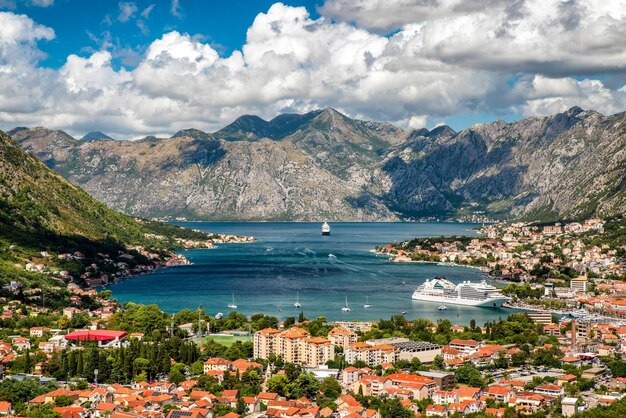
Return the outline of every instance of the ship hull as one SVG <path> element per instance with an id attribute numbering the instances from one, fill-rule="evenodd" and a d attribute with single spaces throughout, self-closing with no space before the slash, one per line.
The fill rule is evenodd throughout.
<path id="1" fill-rule="evenodd" d="M 328 236 L 330 235 L 330 231 L 323 231 L 322 230 L 321 235 Z"/>
<path id="2" fill-rule="evenodd" d="M 505 297 L 501 298 L 491 298 L 483 300 L 462 299 L 427 295 L 413 293 L 412 299 L 415 300 L 435 303 L 447 305 L 457 305 L 478 307 L 495 308 L 500 307 L 511 299 Z"/>

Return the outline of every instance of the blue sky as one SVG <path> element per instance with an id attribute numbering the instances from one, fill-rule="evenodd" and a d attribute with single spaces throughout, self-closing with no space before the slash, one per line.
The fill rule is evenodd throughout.
<path id="1" fill-rule="evenodd" d="M 100 49 L 101 44 L 93 38 L 104 39 L 106 31 L 110 33 L 112 42 L 118 45 L 120 49 L 128 48 L 141 53 L 151 41 L 165 33 L 175 30 L 201 36 L 203 40 L 212 44 L 221 54 L 228 55 L 235 49 L 240 49 L 245 42 L 247 30 L 259 13 L 267 11 L 275 1 L 257 0 L 183 0 L 179 3 L 178 16 L 173 14 L 172 5 L 168 0 L 159 2 L 145 0 L 133 2 L 138 10 L 125 22 L 119 21 L 121 1 L 101 0 L 57 0 L 51 7 L 38 7 L 24 1 L 18 2 L 7 2 L 3 8 L 0 0 L 0 10 L 7 10 L 28 15 L 37 22 L 55 29 L 56 39 L 42 44 L 41 48 L 48 56 L 43 64 L 55 68 L 61 67 L 69 54 Z M 305 6 L 313 17 L 317 17 L 315 0 L 306 1 L 283 1 L 283 3 L 295 6 Z M 142 21 L 148 31 L 145 33 L 136 23 Z M 152 6 L 147 18 L 141 17 L 141 12 L 145 11 Z M 122 65 L 121 61 L 117 60 L 116 65 Z"/>
<path id="2" fill-rule="evenodd" d="M 521 0 L 512 5 L 502 0 L 442 0 L 436 3 L 419 0 L 308 0 L 279 2 L 260 0 L 203 1 L 195 0 L 93 0 L 0 0 L 0 129 L 38 125 L 65 130 L 76 135 L 97 129 L 123 139 L 150 134 L 163 135 L 191 127 L 214 132 L 242 114 L 256 114 L 267 119 L 286 112 L 300 113 L 329 106 L 358 119 L 387 121 L 408 129 L 448 124 L 458 131 L 475 123 L 557 113 L 575 105 L 609 114 L 625 110 L 626 99 L 626 4 L 621 0 L 569 0 Z"/>

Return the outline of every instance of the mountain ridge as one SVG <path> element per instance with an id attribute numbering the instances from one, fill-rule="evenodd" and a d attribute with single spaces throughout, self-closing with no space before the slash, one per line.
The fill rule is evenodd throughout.
<path id="1" fill-rule="evenodd" d="M 258 117 L 243 116 L 213 134 L 191 129 L 180 131 L 170 138 L 152 138 L 139 141 L 91 141 L 85 144 L 67 139 L 59 131 L 19 130 L 13 133 L 21 145 L 64 176 L 115 208 L 141 216 L 183 216 L 194 219 L 271 220 L 396 220 L 408 217 L 461 215 L 476 212 L 505 217 L 550 219 L 612 213 L 625 207 L 625 193 L 620 184 L 626 184 L 625 113 L 606 116 L 574 106 L 565 112 L 545 117 L 533 117 L 510 123 L 502 121 L 477 124 L 458 132 L 445 125 L 434 128 L 405 131 L 387 123 L 354 120 L 330 108 L 298 115 L 288 114 L 266 121 Z M 595 173 L 591 180 L 582 174 Z"/>

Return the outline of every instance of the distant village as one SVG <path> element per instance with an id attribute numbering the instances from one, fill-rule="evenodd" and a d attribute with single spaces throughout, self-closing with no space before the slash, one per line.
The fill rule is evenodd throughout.
<path id="1" fill-rule="evenodd" d="M 164 256 L 162 251 L 158 253 L 140 246 L 133 246 L 126 251 L 115 254 L 97 253 L 98 258 L 84 268 L 80 274 L 74 275 L 69 271 L 62 268 L 63 265 L 74 261 L 80 264 L 85 264 L 86 256 L 78 249 L 71 253 L 65 253 L 53 254 L 47 251 L 42 251 L 39 257 L 34 257 L 27 263 L 15 267 L 23 268 L 27 271 L 47 275 L 61 283 L 80 283 L 81 287 L 91 289 L 111 284 L 138 275 L 147 273 L 159 268 L 191 264 L 184 255 L 169 250 Z M 192 240 L 175 237 L 170 238 L 184 249 L 214 248 L 216 244 L 231 243 L 248 243 L 254 241 L 254 237 L 225 234 L 212 234 L 210 239 L 203 241 Z M 19 281 L 13 281 L 5 287 L 8 291 L 17 292 L 22 285 Z M 145 238 L 158 240 L 166 237 L 153 234 L 145 234 Z M 31 289 L 30 292 L 39 293 L 41 289 Z M 148 262 L 137 261 L 141 258 L 137 255 Z"/>
<path id="2" fill-rule="evenodd" d="M 484 236 L 475 238 L 453 239 L 447 238 L 431 239 L 427 238 L 388 245 L 375 249 L 378 253 L 390 256 L 390 262 L 429 262 L 474 267 L 482 270 L 492 278 L 500 281 L 528 285 L 538 297 L 532 298 L 519 297 L 513 292 L 514 300 L 509 306 L 527 309 L 566 312 L 581 308 L 613 318 L 626 317 L 626 284 L 623 280 L 626 274 L 626 258 L 624 246 L 613 248 L 608 244 L 596 243 L 592 238 L 603 233 L 605 223 L 602 219 L 594 218 L 580 223 L 576 222 L 539 226 L 533 226 L 521 223 L 483 226 L 480 231 Z"/>

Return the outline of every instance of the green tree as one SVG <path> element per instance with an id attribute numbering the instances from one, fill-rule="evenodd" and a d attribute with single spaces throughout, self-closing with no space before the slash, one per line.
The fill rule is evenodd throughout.
<path id="1" fill-rule="evenodd" d="M 277 393 L 281 396 L 285 396 L 287 393 L 287 388 L 290 382 L 284 374 L 278 375 L 278 374 L 271 377 L 267 380 L 267 388 L 269 392 Z"/>
<path id="2" fill-rule="evenodd" d="M 511 357 L 511 364 L 515 367 L 519 367 L 525 364 L 528 358 L 528 354 L 523 351 L 519 351 L 521 352 L 514 353 Z"/>
<path id="3" fill-rule="evenodd" d="M 203 373 L 203 364 L 201 361 L 197 361 L 193 363 L 192 363 L 190 367 L 190 371 L 191 375 L 199 375 Z"/>
<path id="4" fill-rule="evenodd" d="M 380 412 L 381 418 L 413 418 L 413 413 L 407 409 L 402 406 L 400 402 L 397 398 L 387 399 L 380 407 Z"/>
<path id="5" fill-rule="evenodd" d="M 28 379 L 18 380 L 9 378 L 0 381 L 0 400 L 9 402 L 15 405 L 24 403 L 35 397 L 53 390 L 57 388 L 56 384 L 52 383 L 41 385 L 38 380 L 27 378 Z"/>
<path id="6" fill-rule="evenodd" d="M 246 404 L 243 398 L 239 398 L 236 405 L 235 412 L 240 415 L 243 415 L 246 411 Z"/>
<path id="7" fill-rule="evenodd" d="M 338 398 L 341 394 L 341 386 L 335 378 L 331 377 L 327 377 L 320 383 L 319 388 L 320 392 L 326 397 L 334 400 Z"/>
<path id="8" fill-rule="evenodd" d="M 178 385 L 185 380 L 185 377 L 181 371 L 177 368 L 172 368 L 169 374 L 169 381 L 175 384 L 176 385 Z"/>
<path id="9" fill-rule="evenodd" d="M 55 398 L 54 402 L 56 407 L 64 407 L 72 405 L 74 402 L 72 398 L 66 395 L 62 395 Z"/>
<path id="10" fill-rule="evenodd" d="M 440 355 L 436 355 L 433 360 L 432 364 L 433 368 L 440 370 L 443 370 L 445 367 L 445 363 L 443 357 Z"/>
<path id="11" fill-rule="evenodd" d="M 295 381 L 290 385 L 289 390 L 291 397 L 296 398 L 306 397 L 308 399 L 312 399 L 316 398 L 319 392 L 319 383 L 316 377 L 311 373 L 301 373 Z"/>
<path id="12" fill-rule="evenodd" d="M 53 405 L 49 403 L 47 404 L 30 406 L 29 408 L 24 411 L 23 415 L 28 418 L 60 418 L 61 416 L 59 413 L 53 410 Z"/>
<path id="13" fill-rule="evenodd" d="M 464 384 L 474 387 L 484 387 L 485 383 L 480 372 L 469 363 L 465 363 L 455 370 L 455 378 L 457 383 Z"/>

